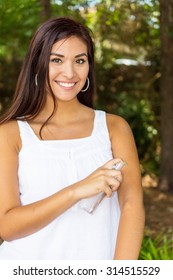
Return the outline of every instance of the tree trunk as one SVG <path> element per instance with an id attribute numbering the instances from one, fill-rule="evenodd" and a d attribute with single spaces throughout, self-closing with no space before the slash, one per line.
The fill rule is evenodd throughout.
<path id="1" fill-rule="evenodd" d="M 40 0 L 41 10 L 41 14 L 40 12 L 41 17 L 41 21 L 43 22 L 51 17 L 51 0 Z"/>
<path id="2" fill-rule="evenodd" d="M 161 92 L 161 157 L 160 170 L 159 185 L 159 189 L 163 191 L 173 191 L 173 0 L 160 0 L 160 9 L 161 17 L 160 15 L 161 35 L 161 88 L 160 86 Z"/>

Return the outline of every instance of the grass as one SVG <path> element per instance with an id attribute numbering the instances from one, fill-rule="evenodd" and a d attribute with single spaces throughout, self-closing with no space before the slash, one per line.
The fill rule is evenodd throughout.
<path id="1" fill-rule="evenodd" d="M 141 249 L 139 257 L 139 260 L 173 260 L 173 233 L 170 235 L 167 234 L 163 235 L 161 234 L 159 235 L 155 238 L 154 239 L 150 237 L 146 236 L 145 236 L 143 240 Z"/>

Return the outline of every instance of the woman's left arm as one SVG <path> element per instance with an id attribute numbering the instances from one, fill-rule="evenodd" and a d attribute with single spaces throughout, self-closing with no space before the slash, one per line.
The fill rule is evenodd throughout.
<path id="1" fill-rule="evenodd" d="M 118 190 L 118 196 L 121 214 L 120 215 L 120 220 L 115 251 L 114 259 L 119 260 L 136 260 L 138 259 L 144 232 L 145 215 L 143 203 L 143 193 L 141 181 L 141 174 L 139 161 L 136 147 L 133 135 L 131 130 L 129 126 L 125 120 L 120 117 L 113 115 L 107 115 L 107 120 L 110 137 L 112 145 L 113 156 L 116 158 L 120 158 L 125 161 L 129 165 L 123 167 L 122 171 L 123 175 L 123 180 Z"/>

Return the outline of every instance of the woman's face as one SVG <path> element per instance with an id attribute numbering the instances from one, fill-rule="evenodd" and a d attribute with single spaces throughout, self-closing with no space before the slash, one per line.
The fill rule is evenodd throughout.
<path id="1" fill-rule="evenodd" d="M 75 98 L 84 86 L 85 85 L 89 70 L 88 56 L 87 47 L 83 40 L 75 36 L 71 36 L 71 37 L 61 40 L 55 43 L 52 48 L 50 56 L 49 69 L 49 75 L 50 85 L 53 92 L 56 98 L 63 101 L 69 101 Z"/>

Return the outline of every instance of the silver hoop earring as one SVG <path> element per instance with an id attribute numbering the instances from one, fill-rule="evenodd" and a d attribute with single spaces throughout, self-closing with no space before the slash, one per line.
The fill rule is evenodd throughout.
<path id="1" fill-rule="evenodd" d="M 38 85 L 38 81 L 37 77 L 38 79 L 38 74 L 36 74 L 35 77 L 35 82 L 36 88 Z"/>
<path id="2" fill-rule="evenodd" d="M 86 92 L 88 89 L 90 85 L 90 81 L 88 77 L 87 78 L 86 82 L 87 80 L 87 87 L 84 89 L 80 91 L 82 92 Z"/>

